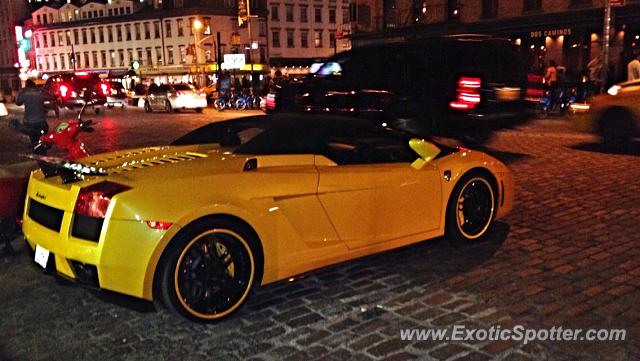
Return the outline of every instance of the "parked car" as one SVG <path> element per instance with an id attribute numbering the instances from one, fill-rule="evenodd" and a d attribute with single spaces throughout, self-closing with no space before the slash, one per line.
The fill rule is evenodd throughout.
<path id="1" fill-rule="evenodd" d="M 301 82 L 278 85 L 267 98 L 267 111 L 326 112 L 349 114 L 369 118 L 377 122 L 423 134 L 461 135 L 482 136 L 494 130 L 511 127 L 525 122 L 534 115 L 535 103 L 527 100 L 527 68 L 517 46 L 504 39 L 465 35 L 414 40 L 404 42 L 373 45 L 337 54 L 321 65 L 317 71 Z"/>
<path id="2" fill-rule="evenodd" d="M 599 135 L 603 143 L 609 146 L 624 146 L 630 143 L 633 137 L 640 135 L 640 79 L 617 84 L 608 89 L 607 94 L 603 94 L 592 97 L 588 103 L 576 104 L 571 109 L 575 115 L 572 119 L 574 127 L 578 130 Z"/>
<path id="3" fill-rule="evenodd" d="M 156 300 L 185 317 L 201 321 L 213 321 L 226 317 L 241 306 L 255 287 L 284 279 L 322 267 L 445 235 L 452 241 L 476 241 L 490 234 L 494 220 L 504 217 L 512 210 L 514 193 L 513 176 L 504 164 L 485 153 L 447 146 L 374 125 L 365 120 L 326 115 L 281 115 L 256 116 L 208 124 L 174 141 L 171 145 L 119 151 L 82 158 L 79 163 L 42 158 L 39 163 L 43 170 L 31 173 L 22 230 L 39 264 L 76 281 L 149 300 Z"/>
<path id="4" fill-rule="evenodd" d="M 128 104 L 128 99 L 125 88 L 121 82 L 115 81 L 104 82 L 108 85 L 107 92 L 106 105 L 110 108 L 116 107 L 125 108 Z"/>
<path id="5" fill-rule="evenodd" d="M 52 108 L 56 106 L 60 108 L 65 107 L 71 109 L 82 107 L 85 103 L 85 99 L 92 99 L 92 103 L 96 114 L 100 112 L 101 107 L 106 103 L 109 90 L 109 83 L 100 78 L 99 74 L 86 72 L 75 72 L 57 74 L 49 77 L 43 86 L 43 90 L 49 92 L 56 101 Z M 89 97 L 84 93 L 91 92 Z"/>
<path id="6" fill-rule="evenodd" d="M 178 112 L 179 110 L 190 109 L 201 113 L 207 106 L 207 101 L 205 96 L 195 89 L 192 85 L 187 84 L 159 85 L 153 84 L 149 87 L 145 102 L 145 111 L 150 112 L 160 110 L 167 112 Z"/>

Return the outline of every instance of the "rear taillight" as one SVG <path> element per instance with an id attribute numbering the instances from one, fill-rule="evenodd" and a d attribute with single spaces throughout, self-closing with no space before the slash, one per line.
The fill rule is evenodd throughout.
<path id="1" fill-rule="evenodd" d="M 108 181 L 104 181 L 85 188 L 81 189 L 77 198 L 73 213 L 90 217 L 99 218 L 105 218 L 106 213 L 112 198 L 114 196 L 127 190 L 131 189 L 130 187 L 112 182 Z"/>
<path id="2" fill-rule="evenodd" d="M 481 102 L 480 88 L 481 86 L 481 79 L 472 77 L 463 77 L 458 80 L 457 96 L 455 101 L 450 102 L 450 107 L 454 109 L 462 109 L 460 110 L 472 109 Z"/>
<path id="3" fill-rule="evenodd" d="M 60 85 L 59 87 L 59 91 L 62 97 L 67 97 L 69 90 L 69 88 L 65 85 Z"/>
<path id="4" fill-rule="evenodd" d="M 275 94 L 271 93 L 269 93 L 266 98 L 265 102 L 266 104 L 266 108 L 270 110 L 274 110 L 276 107 L 276 98 Z"/>

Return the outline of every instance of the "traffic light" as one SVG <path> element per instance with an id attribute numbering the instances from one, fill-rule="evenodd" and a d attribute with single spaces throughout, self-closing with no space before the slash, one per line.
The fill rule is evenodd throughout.
<path id="1" fill-rule="evenodd" d="M 19 41 L 19 46 L 25 53 L 29 51 L 31 47 L 31 43 L 29 39 L 25 38 L 24 38 Z"/>

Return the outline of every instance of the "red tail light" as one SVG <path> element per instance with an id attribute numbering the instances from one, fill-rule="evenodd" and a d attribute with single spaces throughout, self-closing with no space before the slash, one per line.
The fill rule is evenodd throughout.
<path id="1" fill-rule="evenodd" d="M 274 110 L 276 107 L 276 95 L 271 93 L 267 95 L 265 103 L 266 103 L 266 108 L 270 110 Z"/>
<path id="2" fill-rule="evenodd" d="M 464 110 L 468 109 L 472 109 L 481 102 L 481 96 L 479 90 L 481 86 L 481 78 L 465 77 L 461 77 L 458 82 L 457 95 L 457 99 L 449 104 L 451 108 Z"/>
<path id="3" fill-rule="evenodd" d="M 60 85 L 59 87 L 59 91 L 62 97 L 67 97 L 67 96 L 69 92 L 69 88 L 65 85 Z"/>
<path id="4" fill-rule="evenodd" d="M 131 189 L 130 187 L 108 181 L 104 181 L 85 188 L 81 189 L 77 198 L 73 213 L 90 217 L 99 218 L 104 218 L 112 198 L 114 196 L 127 190 Z"/>
<path id="5" fill-rule="evenodd" d="M 146 222 L 148 226 L 149 227 L 153 229 L 164 230 L 170 228 L 173 223 L 172 222 L 156 221 L 148 221 Z"/>

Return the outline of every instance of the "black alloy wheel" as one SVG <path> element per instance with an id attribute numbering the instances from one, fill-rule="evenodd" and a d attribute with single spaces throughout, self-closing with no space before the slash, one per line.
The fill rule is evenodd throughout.
<path id="1" fill-rule="evenodd" d="M 489 231 L 496 213 L 496 197 L 494 189 L 488 178 L 483 174 L 471 174 L 464 177 L 459 181 L 451 195 L 447 209 L 446 234 L 456 241 L 467 241 L 479 239 Z"/>
<path id="2" fill-rule="evenodd" d="M 160 282 L 159 286 L 163 303 L 172 310 L 189 319 L 207 322 L 219 320 L 229 315 L 239 308 L 247 298 L 256 282 L 259 282 L 259 274 L 260 260 L 256 258 L 254 235 L 250 231 L 231 222 L 215 220 L 207 222 L 198 222 L 188 228 L 187 231 L 177 236 L 165 253 L 166 256 L 160 266 Z"/>

